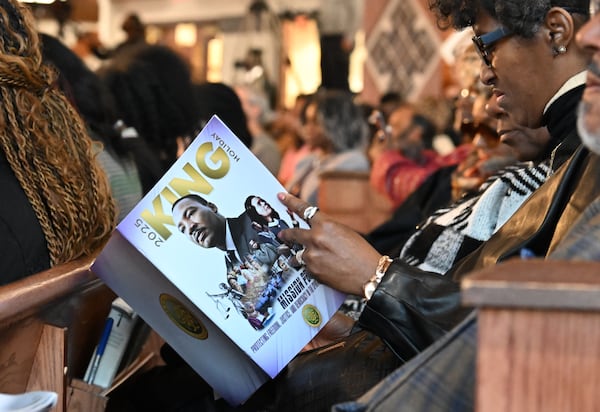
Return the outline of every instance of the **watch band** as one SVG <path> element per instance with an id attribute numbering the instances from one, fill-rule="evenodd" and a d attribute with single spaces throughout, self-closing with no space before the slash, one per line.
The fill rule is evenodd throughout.
<path id="1" fill-rule="evenodd" d="M 375 273 L 363 286 L 363 290 L 364 296 L 367 301 L 371 298 L 374 292 L 378 285 L 381 281 L 385 273 L 393 261 L 388 255 L 383 255 L 379 260 Z"/>

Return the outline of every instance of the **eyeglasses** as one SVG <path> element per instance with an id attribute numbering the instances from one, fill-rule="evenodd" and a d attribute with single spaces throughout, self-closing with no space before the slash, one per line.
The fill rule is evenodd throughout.
<path id="1" fill-rule="evenodd" d="M 511 30 L 501 26 L 495 30 L 485 34 L 478 36 L 477 35 L 472 38 L 472 40 L 475 46 L 476 50 L 484 62 L 488 67 L 492 67 L 491 58 L 491 52 L 490 48 L 496 43 L 505 38 L 513 34 Z"/>

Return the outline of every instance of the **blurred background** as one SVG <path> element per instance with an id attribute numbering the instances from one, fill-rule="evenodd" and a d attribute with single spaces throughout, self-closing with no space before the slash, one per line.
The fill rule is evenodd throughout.
<path id="1" fill-rule="evenodd" d="M 247 83 L 255 77 L 270 84 L 277 107 L 291 107 L 297 95 L 313 93 L 321 83 L 319 64 L 320 52 L 316 19 L 322 4 L 331 0 L 225 0 L 221 1 L 205 0 L 23 0 L 32 6 L 41 31 L 57 36 L 73 48 L 77 42 L 99 45 L 108 51 L 126 39 L 125 22 L 133 13 L 144 27 L 146 42 L 170 46 L 187 59 L 192 69 L 194 80 L 238 84 L 242 80 Z M 381 95 L 390 90 L 398 92 L 410 100 L 430 95 L 449 97 L 458 90 L 452 77 L 451 63 L 440 58 L 443 54 L 442 45 L 447 34 L 438 30 L 424 0 L 368 0 L 361 11 L 359 30 L 355 34 L 355 45 L 351 58 L 349 82 L 351 90 L 360 96 L 363 101 L 376 103 Z M 93 68 L 92 55 L 86 58 Z"/>

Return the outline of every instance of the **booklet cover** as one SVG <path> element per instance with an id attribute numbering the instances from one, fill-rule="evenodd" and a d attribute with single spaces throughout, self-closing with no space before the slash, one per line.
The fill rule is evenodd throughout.
<path id="1" fill-rule="evenodd" d="M 124 219 L 92 266 L 93 272 L 121 297 L 158 333 L 224 398 L 232 405 L 243 403 L 265 382 L 279 373 L 285 366 L 319 331 L 341 305 L 346 296 L 317 282 L 294 258 L 301 245 L 283 245 L 276 235 L 281 229 L 295 226 L 308 227 L 299 217 L 289 213 L 275 195 L 285 190 L 275 178 L 215 115 L 184 153 L 158 183 Z"/>

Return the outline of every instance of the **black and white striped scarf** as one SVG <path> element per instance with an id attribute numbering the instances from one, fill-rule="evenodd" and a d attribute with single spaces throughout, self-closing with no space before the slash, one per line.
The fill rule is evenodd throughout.
<path id="1" fill-rule="evenodd" d="M 457 261 L 473 251 L 484 241 L 488 240 L 514 213 L 533 192 L 544 183 L 551 171 L 550 160 L 534 165 L 530 162 L 509 166 L 488 179 L 475 195 L 461 200 L 448 207 L 440 209 L 430 216 L 407 241 L 400 254 L 400 258 L 406 262 L 423 270 L 443 274 L 450 270 Z"/>

